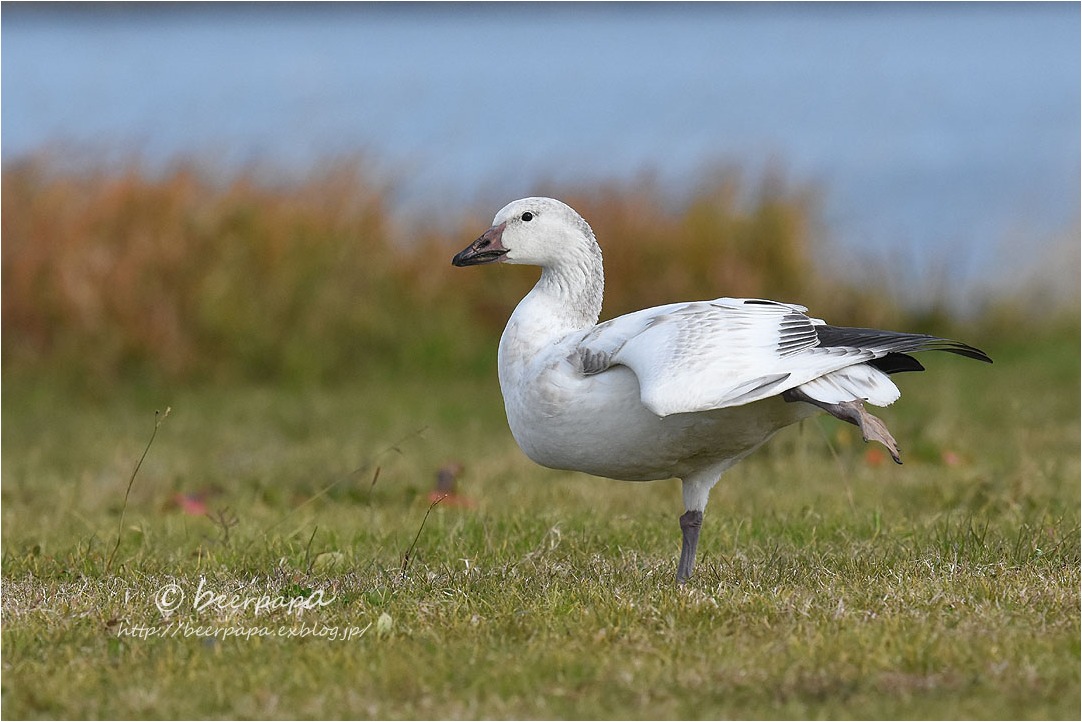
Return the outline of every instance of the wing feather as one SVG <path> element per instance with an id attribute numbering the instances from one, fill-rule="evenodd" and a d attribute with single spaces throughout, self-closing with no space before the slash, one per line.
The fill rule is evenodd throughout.
<path id="1" fill-rule="evenodd" d="M 848 367 L 871 362 L 873 367 L 825 379 L 806 387 L 812 396 L 852 393 L 856 397 L 889 402 L 896 398 L 896 387 L 887 380 L 884 371 L 916 370 L 920 364 L 903 353 L 926 350 L 944 350 L 988 361 L 986 354 L 970 346 L 930 336 L 828 326 L 823 321 L 807 316 L 805 307 L 759 299 L 722 298 L 709 301 L 671 304 L 622 316 L 587 330 L 573 345 L 579 369 L 588 374 L 600 373 L 617 364 L 630 368 L 637 375 L 642 403 L 659 416 L 742 405 L 783 393 Z"/>
<path id="2" fill-rule="evenodd" d="M 614 335 L 607 339 L 610 363 L 630 367 L 639 379 L 642 403 L 659 416 L 740 405 L 772 396 L 826 373 L 874 357 L 871 352 L 854 349 L 818 349 L 819 341 L 815 331 L 816 321 L 805 315 L 805 307 L 757 299 L 724 299 L 672 305 L 615 319 L 609 332 L 622 332 L 618 342 Z M 607 343 L 602 323 L 593 343 Z"/>

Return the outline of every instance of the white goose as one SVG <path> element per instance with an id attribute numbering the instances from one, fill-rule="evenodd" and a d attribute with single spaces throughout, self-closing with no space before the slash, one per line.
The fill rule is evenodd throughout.
<path id="1" fill-rule="evenodd" d="M 685 512 L 680 518 L 683 540 L 676 580 L 684 583 L 693 572 L 697 542 L 708 495 L 722 473 L 784 427 L 823 410 L 860 427 L 865 439 L 881 441 L 899 464 L 898 447 L 883 423 L 864 409 L 863 402 L 884 407 L 901 395 L 887 374 L 924 368 L 908 352 L 940 349 L 990 363 L 986 353 L 965 344 L 926 335 L 830 326 L 805 314 L 805 307 L 765 300 L 728 298 L 671 304 L 639 311 L 598 324 L 604 285 L 602 255 L 589 224 L 569 206 L 555 199 L 536 197 L 513 201 L 496 214 L 491 228 L 451 260 L 456 267 L 500 262 L 541 266 L 541 278 L 512 313 L 499 344 L 498 369 L 508 422 L 515 440 L 528 457 L 540 465 L 625 480 L 642 481 L 677 477 L 682 480 Z"/>

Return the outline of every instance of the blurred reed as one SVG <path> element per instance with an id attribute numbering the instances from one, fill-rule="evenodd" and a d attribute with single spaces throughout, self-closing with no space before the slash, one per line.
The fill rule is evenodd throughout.
<path id="1" fill-rule="evenodd" d="M 192 163 L 153 175 L 137 168 L 63 170 L 41 157 L 5 166 L 2 176 L 3 365 L 6 371 L 45 366 L 94 382 L 139 377 L 175 381 L 243 379 L 321 381 L 398 369 L 454 374 L 492 371 L 495 339 L 511 310 L 536 277 L 536 270 L 466 271 L 449 267 L 449 257 L 483 231 L 495 208 L 473 212 L 448 210 L 411 221 L 408 235 L 392 218 L 390 190 L 358 159 L 327 165 L 300 181 L 274 182 L 247 171 L 224 180 Z M 908 326 L 904 312 L 870 289 L 841 284 L 814 261 L 823 251 L 814 190 L 788 187 L 776 174 L 751 187 L 735 172 L 719 172 L 687 199 L 673 203 L 648 179 L 583 188 L 548 190 L 577 208 L 591 223 L 604 249 L 607 276 L 604 318 L 658 303 L 726 295 L 768 297 L 810 305 L 813 313 L 843 324 Z"/>

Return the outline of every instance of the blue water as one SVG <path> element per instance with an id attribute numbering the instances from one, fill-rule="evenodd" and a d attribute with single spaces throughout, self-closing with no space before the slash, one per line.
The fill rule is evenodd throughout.
<path id="1" fill-rule="evenodd" d="M 967 280 L 997 273 L 1005 247 L 1022 245 L 1028 255 L 1077 225 L 1080 191 L 1080 8 L 1079 4 L 721 5 L 323 5 L 41 6 L 5 3 L 2 10 L 2 152 L 5 163 L 50 144 L 120 159 L 136 154 L 152 168 L 179 156 L 196 156 L 227 170 L 251 164 L 296 174 L 337 156 L 364 152 L 394 179 L 402 212 L 450 213 L 462 202 L 483 202 L 493 212 L 507 200 L 534 192 L 649 171 L 678 199 L 720 163 L 744 168 L 751 179 L 773 167 L 795 182 L 816 183 L 822 192 L 825 229 L 852 255 L 894 259 L 911 270 L 936 264 Z"/>

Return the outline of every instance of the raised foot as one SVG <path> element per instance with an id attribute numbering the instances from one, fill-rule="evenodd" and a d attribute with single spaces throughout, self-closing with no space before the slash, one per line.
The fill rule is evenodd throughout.
<path id="1" fill-rule="evenodd" d="M 789 389 L 781 395 L 783 399 L 790 402 L 797 401 L 803 401 L 814 405 L 824 410 L 837 418 L 857 426 L 860 428 L 864 441 L 878 441 L 886 447 L 896 463 L 901 464 L 899 449 L 895 440 L 883 421 L 866 410 L 862 401 L 856 400 L 843 402 L 836 404 L 819 401 L 810 397 L 798 389 Z"/>

